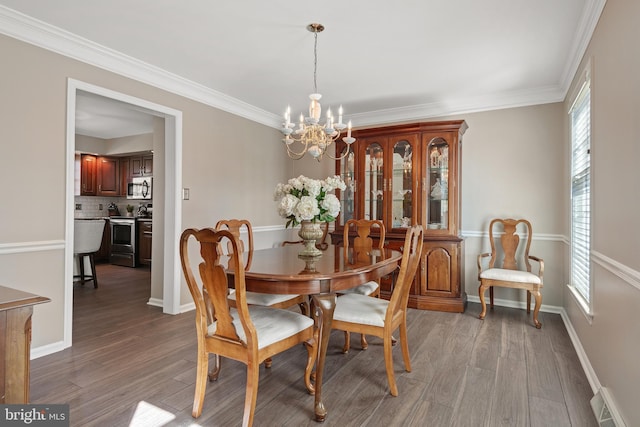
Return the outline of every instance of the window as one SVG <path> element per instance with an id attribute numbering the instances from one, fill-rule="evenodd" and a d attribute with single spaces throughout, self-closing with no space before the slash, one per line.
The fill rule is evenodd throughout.
<path id="1" fill-rule="evenodd" d="M 572 143 L 571 160 L 571 285 L 589 307 L 591 302 L 590 281 L 590 134 L 591 117 L 590 112 L 590 80 L 586 79 L 575 100 L 569 112 L 571 119 L 571 139 Z"/>

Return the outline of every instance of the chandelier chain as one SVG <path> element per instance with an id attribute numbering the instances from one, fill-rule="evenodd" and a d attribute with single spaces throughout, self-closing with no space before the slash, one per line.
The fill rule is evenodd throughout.
<path id="1" fill-rule="evenodd" d="M 317 84 L 317 41 L 318 33 L 314 32 L 314 83 L 314 93 L 318 93 Z"/>

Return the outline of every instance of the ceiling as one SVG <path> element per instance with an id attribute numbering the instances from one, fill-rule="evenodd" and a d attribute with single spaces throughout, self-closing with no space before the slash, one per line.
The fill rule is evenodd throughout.
<path id="1" fill-rule="evenodd" d="M 291 105 L 293 119 L 308 108 L 308 95 L 313 92 L 314 36 L 305 27 L 314 21 L 323 24 L 326 30 L 318 35 L 317 82 L 324 110 L 343 105 L 346 119 L 359 126 L 518 106 L 562 101 L 606 0 L 407 0 L 400 2 L 369 0 L 303 2 L 291 0 L 237 1 L 112 0 L 108 2 L 77 0 L 0 0 L 0 32 L 34 42 L 2 22 L 36 26 L 51 39 L 56 37 L 83 47 L 68 51 L 59 43 L 59 52 L 117 71 L 137 67 L 140 74 L 121 72 L 143 81 L 161 75 L 152 83 L 277 128 L 287 105 Z M 109 58 L 109 62 L 93 59 L 84 49 Z"/>

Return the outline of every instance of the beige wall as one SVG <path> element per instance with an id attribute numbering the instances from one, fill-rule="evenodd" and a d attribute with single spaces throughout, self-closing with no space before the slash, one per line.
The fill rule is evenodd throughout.
<path id="1" fill-rule="evenodd" d="M 565 290 L 565 304 L 571 322 L 601 385 L 608 388 L 627 426 L 640 426 L 640 408 L 638 404 L 640 392 L 640 326 L 640 227 L 637 222 L 640 217 L 640 83 L 640 52 L 636 47 L 636 41 L 640 39 L 640 2 L 633 0 L 619 0 L 607 2 L 582 63 L 583 68 L 590 57 L 592 65 L 591 91 L 592 101 L 592 240 L 593 320 L 590 324 L 572 296 Z M 568 111 L 570 99 L 563 108 Z"/>

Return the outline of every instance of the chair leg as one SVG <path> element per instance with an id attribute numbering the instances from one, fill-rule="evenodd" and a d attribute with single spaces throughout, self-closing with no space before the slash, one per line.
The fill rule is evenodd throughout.
<path id="1" fill-rule="evenodd" d="M 214 354 L 214 358 L 215 364 L 213 369 L 209 372 L 208 377 L 209 381 L 215 381 L 218 379 L 221 368 L 221 358 L 218 354 Z"/>
<path id="2" fill-rule="evenodd" d="M 94 283 L 94 288 L 96 288 L 98 287 L 97 276 L 95 266 L 95 262 L 94 255 L 93 253 L 89 255 L 90 264 L 92 271 L 92 279 Z"/>
<path id="3" fill-rule="evenodd" d="M 392 353 L 391 336 L 390 332 L 386 333 L 383 339 L 384 355 L 385 365 L 387 377 L 390 388 L 390 393 L 394 396 L 398 396 L 398 392 L 397 387 L 395 380 L 393 366 Z"/>
<path id="4" fill-rule="evenodd" d="M 350 348 L 350 332 L 346 331 L 344 331 L 345 343 L 343 349 L 343 353 L 348 353 L 348 352 Z"/>
<path id="5" fill-rule="evenodd" d="M 530 313 L 531 295 L 531 293 L 528 289 L 527 291 L 527 305 L 526 309 L 527 313 Z"/>
<path id="6" fill-rule="evenodd" d="M 535 304 L 533 318 L 534 323 L 537 329 L 540 329 L 542 325 L 538 320 L 538 314 L 541 306 L 542 296 L 540 290 L 536 290 L 531 292 L 533 293 L 535 300 Z"/>
<path id="7" fill-rule="evenodd" d="M 494 289 L 492 285 L 490 288 L 489 286 L 490 296 L 490 309 L 493 310 L 494 308 Z"/>
<path id="8" fill-rule="evenodd" d="M 309 303 L 310 302 L 306 301 L 303 303 L 299 303 L 299 307 L 301 311 L 302 314 L 306 316 L 310 316 L 310 310 Z"/>
<path id="9" fill-rule="evenodd" d="M 484 286 L 481 281 L 481 283 L 478 289 L 478 293 L 480 301 L 482 308 L 482 310 L 479 316 L 479 319 L 483 320 L 485 318 L 486 312 L 486 307 L 485 296 L 486 286 Z"/>
<path id="10" fill-rule="evenodd" d="M 272 358 L 270 357 L 264 360 L 265 369 L 266 368 L 271 368 L 272 366 Z"/>
<path id="11" fill-rule="evenodd" d="M 311 340 L 303 342 L 308 352 L 308 359 L 307 364 L 305 368 L 305 372 L 304 379 L 307 390 L 310 395 L 315 395 L 315 387 L 312 382 L 312 375 L 318 352 L 317 343 L 316 339 L 314 338 Z M 315 379 L 314 375 L 313 379 Z"/>
<path id="12" fill-rule="evenodd" d="M 242 427 L 248 427 L 252 426 L 257 398 L 259 375 L 259 364 L 250 361 L 247 366 L 247 380 L 246 393 Z"/>
<path id="13" fill-rule="evenodd" d="M 79 264 L 80 278 L 80 285 L 84 287 L 85 281 L 84 262 L 84 255 L 80 255 L 82 254 L 78 255 Z"/>
<path id="14" fill-rule="evenodd" d="M 206 388 L 206 382 L 208 366 L 208 354 L 203 351 L 199 351 L 198 354 L 194 400 L 192 411 L 192 416 L 197 419 L 202 413 L 204 399 Z"/>
<path id="15" fill-rule="evenodd" d="M 362 350 L 366 350 L 368 347 L 368 343 L 367 343 L 365 334 L 361 334 L 361 344 Z"/>
<path id="16" fill-rule="evenodd" d="M 411 367 L 410 357 L 408 345 L 408 337 L 406 323 L 406 314 L 403 322 L 400 326 L 400 332 L 401 346 L 405 367 L 405 372 L 411 372 L 412 368 Z"/>

